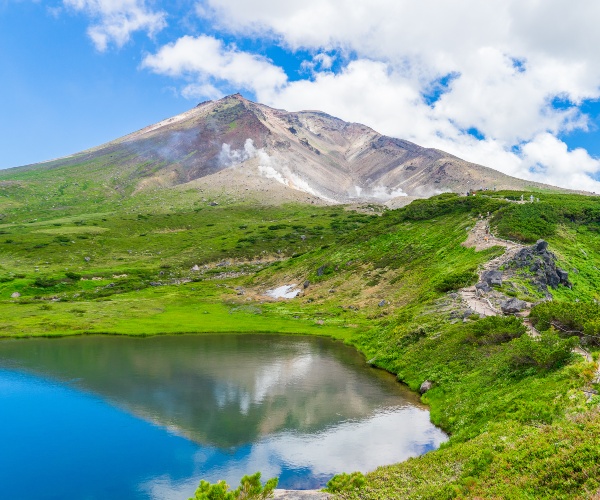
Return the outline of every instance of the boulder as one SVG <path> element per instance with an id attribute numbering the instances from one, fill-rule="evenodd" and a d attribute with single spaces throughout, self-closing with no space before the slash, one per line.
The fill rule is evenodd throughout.
<path id="1" fill-rule="evenodd" d="M 325 270 L 325 266 L 320 266 L 317 270 L 317 276 L 321 276 L 323 275 Z"/>
<path id="2" fill-rule="evenodd" d="M 572 286 L 568 279 L 568 272 L 556 267 L 556 256 L 548 250 L 548 243 L 544 240 L 538 240 L 535 244 L 530 247 L 524 248 L 518 252 L 509 264 L 510 267 L 518 269 L 527 268 L 532 273 L 531 282 L 542 292 L 548 294 L 548 287 L 557 288 L 560 283 L 568 287 Z"/>
<path id="3" fill-rule="evenodd" d="M 303 288 L 306 289 L 310 286 L 310 281 L 306 280 L 303 284 Z"/>
<path id="4" fill-rule="evenodd" d="M 476 290 L 478 290 L 482 292 L 489 292 L 492 290 L 490 286 L 487 282 L 480 282 L 475 285 Z"/>
<path id="5" fill-rule="evenodd" d="M 537 241 L 533 247 L 533 249 L 535 252 L 540 254 L 546 251 L 548 247 L 548 242 L 542 239 L 541 239 Z"/>
<path id="6" fill-rule="evenodd" d="M 559 278 L 561 284 L 565 285 L 570 287 L 571 285 L 568 278 L 569 275 L 568 272 L 562 269 L 557 267 L 556 272 Z"/>
<path id="7" fill-rule="evenodd" d="M 11 294 L 11 298 L 18 298 L 22 295 L 18 292 L 15 292 Z"/>
<path id="8" fill-rule="evenodd" d="M 195 265 L 191 268 L 191 271 L 200 271 L 200 269 L 198 265 L 197 264 Z"/>
<path id="9" fill-rule="evenodd" d="M 519 299 L 515 298 L 511 298 L 501 303 L 501 309 L 504 314 L 514 314 L 519 312 L 523 310 L 527 307 L 527 303 Z"/>
<path id="10" fill-rule="evenodd" d="M 433 382 L 429 380 L 425 380 L 421 385 L 419 391 L 422 395 L 423 394 L 429 391 L 433 386 Z"/>
<path id="11" fill-rule="evenodd" d="M 484 272 L 481 277 L 482 281 L 486 283 L 491 286 L 502 286 L 502 272 L 498 270 L 490 270 Z"/>

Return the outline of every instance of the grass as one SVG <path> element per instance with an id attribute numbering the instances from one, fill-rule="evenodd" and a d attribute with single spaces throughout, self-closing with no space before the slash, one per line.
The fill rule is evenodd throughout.
<path id="1" fill-rule="evenodd" d="M 534 310 L 534 316 L 591 330 L 600 322 L 591 305 L 598 299 L 600 247 L 597 198 L 539 193 L 540 203 L 516 205 L 504 199 L 520 199 L 521 193 L 502 192 L 468 197 L 445 194 L 376 216 L 347 210 L 343 207 L 271 206 L 237 201 L 220 194 L 218 207 L 207 205 L 213 194 L 184 189 L 135 193 L 126 171 L 109 175 L 101 158 L 86 164 L 84 157 L 67 167 L 46 171 L 27 169 L 1 173 L 0 280 L 0 337 L 101 333 L 135 335 L 215 332 L 316 334 L 339 338 L 361 350 L 374 365 L 390 371 L 416 391 L 425 379 L 435 384 L 422 398 L 430 405 L 432 420 L 451 434 L 449 442 L 440 449 L 409 461 L 377 469 L 360 481 L 338 481 L 353 486 L 337 494 L 350 498 L 549 498 L 588 497 L 598 490 L 599 421 L 597 400 L 587 401 L 581 389 L 592 379 L 592 366 L 570 352 L 574 340 L 545 331 L 541 341 L 532 341 L 514 319 L 462 319 L 462 310 L 452 291 L 472 282 L 477 268 L 503 251 L 500 247 L 478 252 L 461 245 L 480 213 L 492 212 L 494 228 L 500 235 L 530 241 L 545 237 L 575 286 L 552 291 L 557 302 Z M 268 289 L 293 282 L 303 289 L 298 299 L 273 302 L 263 294 Z M 514 294 L 534 298 L 536 291 L 527 288 L 527 276 L 514 278 Z M 566 314 L 585 303 L 591 312 L 581 317 Z"/>

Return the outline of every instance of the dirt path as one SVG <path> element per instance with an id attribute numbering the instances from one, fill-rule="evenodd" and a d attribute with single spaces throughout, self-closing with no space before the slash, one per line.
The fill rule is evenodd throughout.
<path id="1" fill-rule="evenodd" d="M 497 246 L 505 247 L 505 252 L 501 255 L 485 263 L 478 272 L 480 280 L 483 273 L 488 270 L 497 269 L 510 260 L 525 246 L 521 244 L 498 238 L 491 234 L 489 230 L 489 219 L 479 219 L 471 230 L 466 241 L 462 245 L 466 247 L 474 247 L 476 251 L 479 251 Z M 474 286 L 471 286 L 460 290 L 459 292 L 463 300 L 470 309 L 483 316 L 494 316 L 502 313 L 494 306 L 489 299 L 479 294 Z"/>
<path id="2" fill-rule="evenodd" d="M 474 247 L 477 252 L 495 246 L 505 247 L 505 253 L 485 263 L 478 272 L 480 280 L 485 271 L 498 269 L 504 264 L 513 259 L 516 254 L 525 247 L 524 245 L 495 237 L 489 230 L 489 219 L 479 219 L 471 230 L 463 246 L 468 247 Z M 501 315 L 502 311 L 496 308 L 489 299 L 478 293 L 475 287 L 471 286 L 459 290 L 460 296 L 470 309 L 483 316 L 492 316 Z M 530 308 L 526 308 L 518 315 L 523 318 L 523 323 L 527 328 L 529 336 L 540 337 L 540 333 L 533 325 L 529 317 Z M 592 355 L 581 347 L 575 347 L 572 351 L 584 357 L 589 363 L 594 361 Z M 593 383 L 600 383 L 600 363 L 596 363 L 596 373 Z M 584 388 L 585 392 L 590 398 L 594 393 Z"/>
<path id="3" fill-rule="evenodd" d="M 493 306 L 489 300 L 479 296 L 474 286 L 470 287 L 464 288 L 459 291 L 462 299 L 471 310 L 483 316 L 495 316 L 501 313 L 501 312 Z"/>

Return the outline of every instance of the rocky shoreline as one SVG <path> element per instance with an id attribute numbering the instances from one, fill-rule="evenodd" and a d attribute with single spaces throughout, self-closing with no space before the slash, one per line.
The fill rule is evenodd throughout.
<path id="1" fill-rule="evenodd" d="M 276 489 L 273 498 L 277 499 L 292 500 L 324 500 L 332 498 L 331 494 L 318 490 L 294 490 Z"/>

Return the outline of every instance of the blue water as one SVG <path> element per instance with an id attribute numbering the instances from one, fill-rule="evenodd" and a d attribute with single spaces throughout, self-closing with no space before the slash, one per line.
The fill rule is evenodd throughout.
<path id="1" fill-rule="evenodd" d="M 297 339 L 298 346 L 282 339 L 283 366 L 294 366 L 293 376 L 283 385 L 298 389 L 288 397 L 272 380 L 265 382 L 264 372 L 246 374 L 251 384 L 233 375 L 222 365 L 218 375 L 207 377 L 201 352 L 206 352 L 207 344 L 187 338 L 185 352 L 197 344 L 199 352 L 192 353 L 205 377 L 192 385 L 208 385 L 209 390 L 198 389 L 179 397 L 177 391 L 191 375 L 186 370 L 171 381 L 173 392 L 149 377 L 139 376 L 152 367 L 156 380 L 170 379 L 166 374 L 176 370 L 171 362 L 159 369 L 150 352 L 163 352 L 163 359 L 182 360 L 180 341 L 163 339 L 152 343 L 105 340 L 34 341 L 22 344 L 0 344 L 0 398 L 0 499 L 188 499 L 201 479 L 216 481 L 223 478 L 235 486 L 243 474 L 261 471 L 264 479 L 278 475 L 280 488 L 321 488 L 335 472 L 373 469 L 378 465 L 400 461 L 438 447 L 446 436 L 428 422 L 428 412 L 415 401 L 413 405 L 396 392 L 398 384 L 348 358 L 346 353 L 331 355 L 339 348 Z M 314 355 L 315 366 L 326 365 L 338 391 L 346 391 L 338 404 L 324 381 L 310 381 L 314 371 L 307 364 L 307 353 Z M 112 349 L 128 353 L 111 372 L 119 373 L 108 387 L 97 385 L 111 377 L 96 374 L 112 356 L 102 356 Z M 86 358 L 79 379 L 76 368 L 64 369 L 63 348 L 76 360 L 79 348 L 98 355 Z M 246 340 L 236 344 L 243 357 L 234 359 L 238 367 L 257 347 Z M 261 346 L 272 354 L 277 348 L 270 339 Z M 356 387 L 371 387 L 370 395 L 360 397 Z M 279 383 L 287 377 L 280 370 L 273 379 Z M 229 427 L 248 427 L 233 436 Z M 348 368 L 355 362 L 358 374 L 351 375 Z M 250 386 L 249 397 L 240 386 Z M 306 382 L 308 389 L 305 396 L 302 391 Z M 41 373 L 30 369 L 35 364 Z M 127 386 L 126 396 L 120 391 Z"/>

